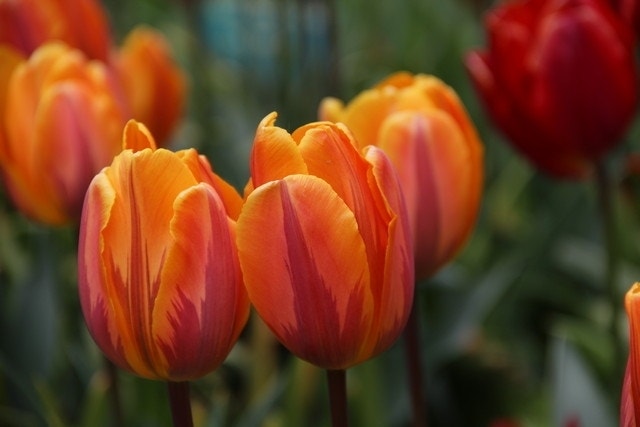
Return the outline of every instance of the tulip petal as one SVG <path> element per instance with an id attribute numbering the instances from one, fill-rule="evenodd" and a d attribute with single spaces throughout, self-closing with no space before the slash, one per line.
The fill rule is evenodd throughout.
<path id="1" fill-rule="evenodd" d="M 294 354 L 319 366 L 331 369 L 342 369 L 357 363 L 360 351 L 372 323 L 373 301 L 369 288 L 369 267 L 364 243 L 358 231 L 358 225 L 351 211 L 327 183 L 316 177 L 305 175 L 293 175 L 257 188 L 248 198 L 238 221 L 238 248 L 246 285 L 250 298 L 260 315 L 276 335 Z"/>
<path id="2" fill-rule="evenodd" d="M 238 217 L 242 208 L 243 201 L 236 189 L 213 172 L 210 164 L 206 157 L 197 153 L 195 149 L 181 150 L 175 153 L 185 164 L 191 171 L 196 179 L 201 182 L 205 182 L 212 186 L 220 197 L 227 211 L 227 215 L 235 221 Z"/>
<path id="3" fill-rule="evenodd" d="M 637 341 L 640 334 L 640 283 L 636 282 L 625 295 L 625 306 L 629 322 L 629 360 L 625 377 L 629 377 L 630 386 L 627 390 L 633 405 L 633 419 L 636 420 L 640 419 L 640 342 Z M 624 418 L 632 418 L 628 414 Z"/>
<path id="4" fill-rule="evenodd" d="M 164 150 L 152 151 L 148 149 L 135 153 L 128 150 L 118 155 L 111 166 L 105 172 L 116 192 L 116 197 L 110 213 L 109 221 L 102 233 L 104 248 L 101 253 L 105 269 L 105 282 L 111 287 L 104 292 L 114 300 L 111 304 L 116 307 L 113 313 L 124 343 L 122 347 L 127 361 L 133 371 L 144 377 L 157 378 L 164 374 L 168 362 L 156 346 L 151 327 L 151 315 L 154 301 L 159 289 L 161 272 L 166 256 L 166 249 L 170 240 L 169 225 L 174 213 L 171 209 L 167 209 L 184 189 L 197 184 L 187 167 L 171 152 Z M 161 181 L 156 178 L 161 175 L 165 176 Z"/>
<path id="5" fill-rule="evenodd" d="M 470 213 L 478 210 L 469 203 L 478 199 L 481 183 L 476 180 L 476 171 L 471 152 L 459 128 L 449 116 L 438 110 L 433 110 L 429 115 L 411 112 L 401 112 L 390 116 L 384 124 L 379 145 L 389 156 L 395 165 L 400 165 L 398 172 L 402 183 L 414 235 L 424 237 L 414 239 L 418 277 L 424 277 L 430 275 L 453 257 L 473 230 L 474 218 Z"/>
<path id="6" fill-rule="evenodd" d="M 123 135 L 123 149 L 130 149 L 135 152 L 148 148 L 154 150 L 157 148 L 154 138 L 145 125 L 132 119 L 126 123 Z"/>
<path id="7" fill-rule="evenodd" d="M 385 254 L 384 279 L 380 288 L 371 290 L 374 294 L 374 300 L 378 302 L 374 324 L 371 331 L 377 331 L 376 338 L 369 341 L 373 346 L 369 354 L 377 354 L 391 346 L 405 326 L 412 307 L 414 291 L 414 255 L 412 249 L 412 237 L 405 202 L 396 171 L 389 159 L 380 148 L 370 146 L 365 151 L 365 157 L 373 166 L 373 173 L 392 212 L 397 213 L 388 224 L 388 241 Z"/>
<path id="8" fill-rule="evenodd" d="M 251 155 L 251 177 L 253 189 L 267 182 L 283 178 L 288 175 L 293 174 L 307 174 L 307 168 L 298 150 L 297 145 L 289 133 L 285 130 L 275 126 L 275 121 L 277 117 L 277 113 L 273 112 L 265 117 L 260 123 L 257 129 Z"/>
<path id="9" fill-rule="evenodd" d="M 232 228 L 235 224 L 229 221 L 222 201 L 208 184 L 202 183 L 182 192 L 174 203 L 174 216 L 171 222 L 171 234 L 173 242 L 167 254 L 154 307 L 152 324 L 154 338 L 167 359 L 170 370 L 167 376 L 175 380 L 187 380 L 200 377 L 220 365 L 237 339 L 248 317 L 249 306 L 241 275 Z M 211 358 L 212 353 L 219 357 Z"/>

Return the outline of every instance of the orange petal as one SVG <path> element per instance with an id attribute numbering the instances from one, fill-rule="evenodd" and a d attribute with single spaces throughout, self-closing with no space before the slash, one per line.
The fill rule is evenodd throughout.
<path id="1" fill-rule="evenodd" d="M 123 134 L 123 149 L 130 149 L 135 152 L 148 148 L 154 151 L 157 147 L 154 138 L 145 125 L 132 119 L 126 123 Z"/>
<path id="2" fill-rule="evenodd" d="M 311 125 L 305 127 L 306 131 L 301 138 L 299 148 L 310 174 L 317 176 L 326 181 L 354 213 L 368 253 L 369 263 L 374 281 L 382 277 L 382 269 L 384 265 L 384 256 L 387 239 L 387 229 L 390 216 L 386 203 L 371 174 L 372 167 L 361 155 L 354 145 L 347 131 L 340 125 L 325 122 Z"/>
<path id="3" fill-rule="evenodd" d="M 307 174 L 307 168 L 300 154 L 296 143 L 286 130 L 275 126 L 275 122 L 278 114 L 274 112 L 266 116 L 260 123 L 257 129 L 251 154 L 251 176 L 253 188 L 257 187 L 267 182 L 279 179 L 291 174 Z"/>
<path id="4" fill-rule="evenodd" d="M 248 197 L 238 222 L 238 246 L 242 268 L 249 296 L 257 311 L 276 335 L 294 354 L 319 366 L 330 369 L 342 369 L 357 363 L 372 321 L 374 303 L 369 290 L 369 269 L 365 248 L 353 214 L 327 183 L 314 176 L 294 175 L 258 188 Z"/>
<path id="5" fill-rule="evenodd" d="M 627 390 L 633 405 L 633 420 L 640 419 L 640 283 L 636 282 L 625 295 L 625 306 L 629 322 L 629 352 L 628 373 L 625 375 L 629 377 L 630 386 Z M 630 419 L 632 415 L 626 414 L 624 419 Z"/>
<path id="6" fill-rule="evenodd" d="M 378 308 L 372 331 L 377 331 L 375 337 L 370 342 L 373 346 L 373 352 L 378 353 L 389 348 L 402 332 L 412 308 L 415 283 L 414 274 L 414 259 L 412 237 L 403 195 L 395 168 L 381 149 L 371 146 L 365 150 L 365 157 L 373 166 L 373 174 L 385 197 L 386 202 L 395 214 L 388 227 L 388 238 L 385 254 L 384 277 L 380 287 L 372 290 Z"/>
<path id="7" fill-rule="evenodd" d="M 129 103 L 132 110 L 133 118 L 144 123 L 155 137 L 161 147 L 165 145 L 182 116 L 186 101 L 187 81 L 182 71 L 173 60 L 170 47 L 161 33 L 146 27 L 136 27 L 127 37 L 117 57 L 117 65 Z"/>
<path id="8" fill-rule="evenodd" d="M 242 208 L 243 200 L 234 187 L 229 184 L 212 171 L 210 163 L 205 156 L 198 154 L 196 150 L 191 149 L 177 151 L 176 154 L 192 172 L 197 181 L 201 182 L 205 182 L 212 186 L 220 197 L 227 211 L 227 215 L 235 221 L 238 217 Z"/>
<path id="9" fill-rule="evenodd" d="M 249 306 L 242 280 L 232 228 L 235 224 L 229 221 L 222 201 L 208 184 L 201 183 L 182 192 L 174 203 L 174 216 L 171 222 L 172 243 L 166 257 L 153 312 L 153 333 L 156 344 L 164 354 L 168 362 L 167 378 L 174 380 L 187 380 L 197 378 L 217 368 L 224 360 L 237 339 L 248 318 Z"/>
<path id="10" fill-rule="evenodd" d="M 419 277 L 424 277 L 431 274 L 454 256 L 472 231 L 478 209 L 477 205 L 480 182 L 475 180 L 475 168 L 472 164 L 472 154 L 458 126 L 449 116 L 438 110 L 433 110 L 428 114 L 410 111 L 396 113 L 386 120 L 381 131 L 379 147 L 385 151 L 396 166 L 407 204 L 415 244 L 416 262 Z"/>

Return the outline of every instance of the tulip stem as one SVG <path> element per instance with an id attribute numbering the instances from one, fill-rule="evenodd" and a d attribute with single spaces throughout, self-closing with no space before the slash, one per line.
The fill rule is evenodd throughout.
<path id="1" fill-rule="evenodd" d="M 119 388 L 118 372 L 116 367 L 108 358 L 104 357 L 104 361 L 108 379 L 108 391 L 111 405 L 113 420 L 113 425 L 120 426 L 124 425 L 124 419 Z"/>
<path id="2" fill-rule="evenodd" d="M 327 375 L 329 391 L 330 405 L 331 411 L 332 427 L 348 427 L 347 397 L 346 394 L 346 372 L 343 368 L 342 370 L 327 370 Z"/>
<path id="3" fill-rule="evenodd" d="M 617 288 L 618 276 L 618 260 L 615 218 L 614 213 L 614 199 L 609 175 L 605 163 L 601 161 L 596 164 L 596 175 L 599 207 L 603 223 L 603 227 L 606 255 L 605 277 L 611 312 L 609 329 L 612 337 L 614 354 L 613 365 L 614 369 L 613 384 L 614 390 L 620 390 L 625 363 L 625 353 L 620 331 L 619 322 L 622 306 L 622 296 Z"/>
<path id="4" fill-rule="evenodd" d="M 189 383 L 185 381 L 183 382 L 176 382 L 168 381 L 168 389 L 172 418 L 174 427 L 193 427 L 193 423 L 190 400 Z"/>
<path id="5" fill-rule="evenodd" d="M 419 328 L 418 301 L 415 297 L 412 308 L 404 333 L 405 347 L 409 377 L 413 415 L 413 426 L 418 427 L 427 427 L 426 406 L 426 400 L 423 385 L 423 375 Z"/>

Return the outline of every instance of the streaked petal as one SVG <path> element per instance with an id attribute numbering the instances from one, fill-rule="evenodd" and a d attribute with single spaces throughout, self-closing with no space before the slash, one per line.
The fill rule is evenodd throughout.
<path id="1" fill-rule="evenodd" d="M 228 220 L 225 208 L 221 200 L 208 184 L 201 183 L 186 190 L 178 196 L 174 204 L 174 214 L 170 228 L 173 242 L 166 256 L 152 318 L 154 339 L 168 361 L 168 376 L 174 380 L 186 380 L 200 377 L 220 365 L 235 342 L 248 317 L 249 306 L 241 275 L 232 228 L 234 224 Z"/>
<path id="2" fill-rule="evenodd" d="M 372 322 L 374 302 L 369 289 L 369 269 L 364 243 L 358 231 L 358 226 L 351 211 L 325 181 L 313 176 L 293 175 L 258 188 L 248 197 L 238 222 L 238 250 L 248 292 L 257 311 L 278 337 L 290 350 L 300 357 L 322 367 L 334 369 L 345 368 L 357 362 L 362 344 Z M 308 336 L 314 339 L 303 339 Z"/>
<path id="3" fill-rule="evenodd" d="M 372 347 L 371 353 L 377 354 L 386 349 L 393 343 L 404 328 L 412 307 L 414 290 L 414 260 L 412 238 L 404 199 L 400 183 L 395 169 L 388 158 L 381 149 L 371 146 L 365 149 L 365 157 L 373 166 L 373 174 L 383 193 L 390 210 L 396 214 L 388 225 L 388 240 L 385 253 L 384 276 L 381 287 L 372 289 L 377 306 L 376 324 L 372 327 L 372 331 L 377 331 L 375 338 L 370 339 L 369 343 Z"/>
<path id="4" fill-rule="evenodd" d="M 379 145 L 388 155 L 397 168 L 404 192 L 414 237 L 417 275 L 421 277 L 428 276 L 452 258 L 472 231 L 476 212 L 480 182 L 476 178 L 477 171 L 474 165 L 471 151 L 459 128 L 448 115 L 439 110 L 433 110 L 428 114 L 411 111 L 399 112 L 389 117 L 383 125 Z"/>

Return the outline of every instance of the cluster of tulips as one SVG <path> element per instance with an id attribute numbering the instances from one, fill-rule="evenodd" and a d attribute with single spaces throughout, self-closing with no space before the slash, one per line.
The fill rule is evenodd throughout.
<path id="1" fill-rule="evenodd" d="M 399 338 L 417 308 L 414 302 L 415 282 L 433 276 L 463 248 L 473 230 L 480 207 L 483 184 L 483 148 L 472 121 L 454 90 L 437 77 L 400 71 L 393 74 L 348 102 L 326 97 L 318 107 L 318 120 L 290 132 L 276 125 L 276 113 L 268 113 L 257 126 L 249 162 L 251 175 L 241 194 L 213 171 L 208 160 L 193 148 L 175 152 L 165 149 L 183 113 L 187 83 L 161 34 L 145 27 L 134 30 L 119 47 L 114 44 L 103 9 L 93 0 L 76 0 L 72 7 L 63 0 L 0 0 L 0 168 L 4 185 L 16 208 L 33 220 L 50 225 L 79 224 L 78 287 L 82 311 L 91 336 L 112 363 L 141 377 L 182 384 L 210 373 L 223 363 L 246 325 L 252 307 L 276 337 L 292 354 L 328 371 L 330 380 L 344 381 L 344 371 L 385 351 Z M 638 96 L 634 25 L 638 15 L 634 2 L 595 0 L 518 0 L 499 4 L 487 16 L 488 48 L 469 53 L 464 62 L 489 116 L 515 148 L 541 170 L 559 178 L 586 179 L 624 135 L 635 113 Z M 640 402 L 640 356 L 634 332 L 640 325 L 636 286 L 627 297 L 632 349 L 623 391 L 622 425 L 633 426 Z M 341 425 L 344 414 L 334 413 L 334 425 Z"/>

